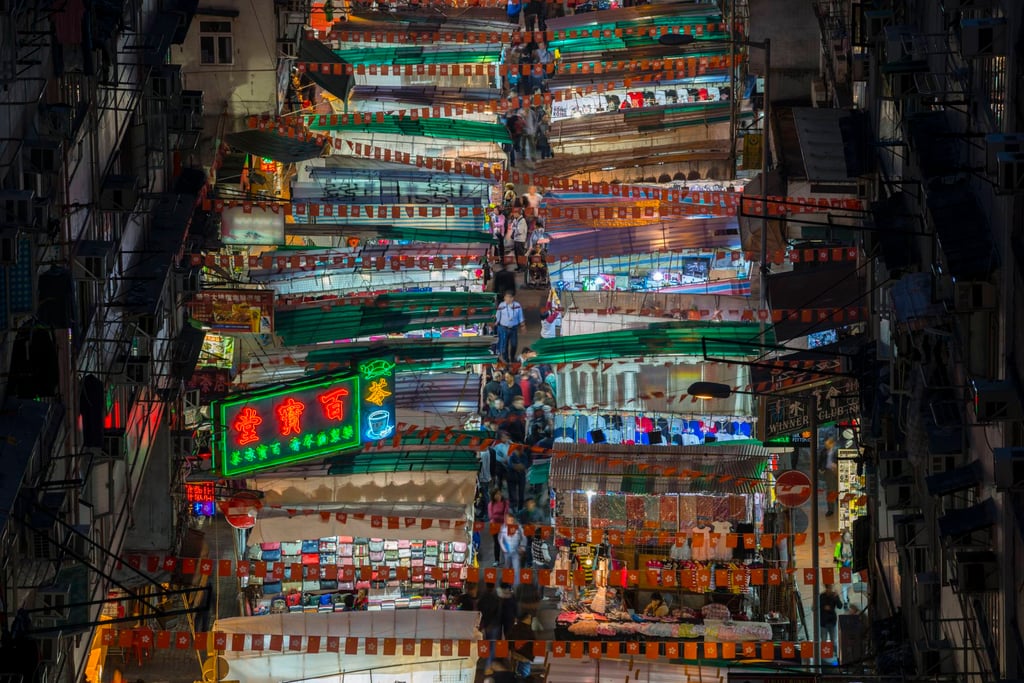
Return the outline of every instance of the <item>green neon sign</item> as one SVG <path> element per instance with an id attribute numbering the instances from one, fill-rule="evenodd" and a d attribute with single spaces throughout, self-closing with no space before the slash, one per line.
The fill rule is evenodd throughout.
<path id="1" fill-rule="evenodd" d="M 357 448 L 362 445 L 362 406 L 364 402 L 360 377 L 350 376 L 331 376 L 297 382 L 281 387 L 235 395 L 229 399 L 212 403 L 214 435 L 213 453 L 222 474 L 227 477 L 273 468 Z"/>

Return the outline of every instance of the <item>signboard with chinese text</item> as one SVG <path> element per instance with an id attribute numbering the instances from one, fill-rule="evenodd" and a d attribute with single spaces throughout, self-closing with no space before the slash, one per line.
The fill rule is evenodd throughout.
<path id="1" fill-rule="evenodd" d="M 764 426 L 763 441 L 767 441 L 784 434 L 798 433 L 810 429 L 811 423 L 807 408 L 808 402 L 801 396 L 816 395 L 818 407 L 817 423 L 819 427 L 835 422 L 856 419 L 859 415 L 859 406 L 858 383 L 855 379 L 844 378 L 787 396 L 783 394 L 765 397 L 763 405 L 763 414 L 760 423 Z"/>
<path id="2" fill-rule="evenodd" d="M 189 304 L 190 315 L 211 331 L 228 334 L 233 333 L 237 334 L 244 333 L 269 334 L 273 332 L 274 309 L 274 290 L 240 289 L 205 289 L 197 294 Z"/>
<path id="3" fill-rule="evenodd" d="M 203 368 L 218 368 L 230 370 L 234 368 L 235 337 L 215 333 L 206 332 L 196 367 Z"/>
<path id="4" fill-rule="evenodd" d="M 358 374 L 333 375 L 295 382 L 274 388 L 237 395 L 212 405 L 215 438 L 213 444 L 215 461 L 224 476 L 230 477 L 357 449 L 365 442 L 389 437 L 395 430 L 394 379 L 394 360 L 376 359 L 359 364 Z"/>

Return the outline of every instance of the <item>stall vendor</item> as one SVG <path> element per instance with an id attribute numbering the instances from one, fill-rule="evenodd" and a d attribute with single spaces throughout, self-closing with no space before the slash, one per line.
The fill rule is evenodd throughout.
<path id="1" fill-rule="evenodd" d="M 669 606 L 664 602 L 660 593 L 654 592 L 651 596 L 651 600 L 650 601 L 643 611 L 643 616 L 654 617 L 666 617 L 669 613 Z"/>

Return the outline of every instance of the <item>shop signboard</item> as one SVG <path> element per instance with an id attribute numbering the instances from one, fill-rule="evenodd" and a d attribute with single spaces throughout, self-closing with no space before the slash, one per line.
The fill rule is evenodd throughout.
<path id="1" fill-rule="evenodd" d="M 818 407 L 817 422 L 819 427 L 828 424 L 857 418 L 859 414 L 859 398 L 857 380 L 844 378 L 795 393 L 789 396 L 782 394 L 764 397 L 760 423 L 763 427 L 762 441 L 769 441 L 781 435 L 804 431 L 811 428 L 811 421 L 808 412 L 808 401 L 804 397 L 812 395 L 817 398 Z"/>
<path id="2" fill-rule="evenodd" d="M 213 404 L 214 459 L 224 477 L 230 477 L 358 449 L 365 441 L 388 438 L 395 430 L 394 377 L 394 361 L 389 359 L 376 359 L 359 364 L 358 373 L 328 375 L 237 395 Z"/>
<path id="3" fill-rule="evenodd" d="M 268 334 L 273 333 L 274 307 L 274 291 L 255 289 L 226 289 L 207 289 L 199 292 L 189 304 L 190 316 L 211 331 L 226 334 L 241 334 L 245 333 Z"/>
<path id="4" fill-rule="evenodd" d="M 197 364 L 198 368 L 217 368 L 230 370 L 234 368 L 234 361 L 235 341 L 234 337 L 210 332 L 206 332 Z"/>
<path id="5" fill-rule="evenodd" d="M 250 246 L 255 245 L 272 246 L 285 244 L 285 214 L 283 210 L 276 211 L 257 206 L 225 207 L 221 212 L 221 240 L 226 245 L 237 245 Z"/>

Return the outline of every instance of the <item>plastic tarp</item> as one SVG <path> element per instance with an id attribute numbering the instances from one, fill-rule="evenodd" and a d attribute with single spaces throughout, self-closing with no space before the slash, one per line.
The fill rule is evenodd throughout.
<path id="1" fill-rule="evenodd" d="M 410 538 L 410 533 L 422 540 L 466 542 L 476 486 L 475 472 L 404 472 L 328 477 L 287 477 L 258 479 L 257 486 L 264 494 L 264 507 L 248 540 L 249 544 L 292 541 L 342 535 L 400 540 Z M 399 519 L 397 528 L 387 522 L 389 517 Z M 421 519 L 433 520 L 428 528 L 422 528 Z"/>
<path id="2" fill-rule="evenodd" d="M 477 612 L 433 610 L 397 610 L 387 612 L 362 612 L 319 614 L 298 613 L 224 619 L 217 621 L 214 628 L 231 636 L 235 634 L 247 635 L 246 650 L 224 652 L 230 668 L 226 678 L 254 683 L 271 683 L 317 679 L 319 683 L 333 683 L 344 678 L 345 683 L 374 683 L 386 679 L 390 683 L 433 683 L 438 680 L 454 683 L 473 683 L 477 660 L 475 642 L 469 657 L 441 656 L 441 639 L 477 641 L 480 637 Z M 344 645 L 336 652 L 324 652 L 324 642 L 318 654 L 269 651 L 269 638 L 274 635 L 290 636 L 355 637 L 360 640 L 358 654 L 344 654 Z M 371 636 L 380 639 L 401 638 L 434 639 L 433 656 L 422 656 L 418 644 L 414 656 L 401 655 L 401 646 L 394 656 L 364 654 L 364 639 Z M 253 637 L 264 639 L 264 650 L 255 652 L 250 646 Z"/>
<path id="3" fill-rule="evenodd" d="M 258 478 L 254 484 L 264 495 L 263 501 L 265 506 L 283 506 L 299 508 L 304 506 L 343 502 L 347 503 L 399 501 L 463 504 L 471 504 L 474 498 L 476 485 L 476 472 L 413 471 L 409 472 L 377 473 L 370 475 L 352 475 L 341 477 L 296 477 Z"/>

